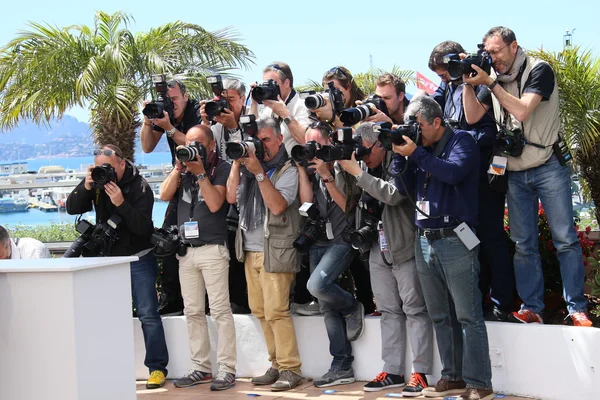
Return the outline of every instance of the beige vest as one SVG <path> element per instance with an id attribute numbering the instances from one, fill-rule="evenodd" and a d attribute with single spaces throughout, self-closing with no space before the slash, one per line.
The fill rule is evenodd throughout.
<path id="1" fill-rule="evenodd" d="M 542 149 L 529 145 L 525 145 L 521 157 L 516 157 L 507 156 L 508 161 L 507 168 L 510 171 L 521 171 L 536 167 L 543 164 L 549 159 L 552 154 L 552 144 L 557 141 L 560 128 L 559 101 L 558 86 L 555 78 L 554 88 L 550 98 L 546 101 L 542 101 L 530 115 L 528 119 L 523 122 L 525 139 L 534 143 L 550 147 Z M 533 67 L 546 62 L 527 55 L 527 64 L 521 78 L 521 96 L 525 84 Z M 520 98 L 518 89 L 517 80 L 507 83 L 500 83 L 507 92 L 515 97 Z M 504 110 L 494 95 L 492 96 L 494 111 L 495 114 L 502 124 L 504 121 Z M 521 123 L 511 115 L 506 123 L 508 129 L 521 128 Z"/>

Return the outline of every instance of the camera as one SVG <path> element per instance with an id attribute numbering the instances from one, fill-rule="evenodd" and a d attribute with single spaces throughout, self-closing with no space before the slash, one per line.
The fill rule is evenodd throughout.
<path id="1" fill-rule="evenodd" d="M 167 95 L 168 88 L 165 75 L 163 74 L 152 74 L 152 81 L 154 84 L 157 95 L 157 99 L 147 104 L 142 111 L 145 116 L 150 119 L 159 118 L 157 119 L 163 118 L 165 110 L 168 114 L 170 119 L 174 119 L 174 106 L 172 100 Z"/>
<path id="2" fill-rule="evenodd" d="M 313 140 L 314 141 L 309 141 L 303 145 L 295 145 L 291 150 L 291 156 L 293 160 L 299 163 L 306 160 L 311 160 L 316 157 L 317 151 L 324 147 L 319 143 Z"/>
<path id="3" fill-rule="evenodd" d="M 488 53 L 484 49 L 484 44 L 478 44 L 478 49 L 476 53 L 469 54 L 462 61 L 459 56 L 455 54 L 449 54 L 444 57 L 444 61 L 447 65 L 447 70 L 452 81 L 461 80 L 463 75 L 469 75 L 474 76 L 478 73 L 470 67 L 475 64 L 488 74 L 490 74 L 492 65 L 492 60 Z"/>
<path id="4" fill-rule="evenodd" d="M 112 247 L 118 239 L 118 233 L 116 229 L 123 219 L 115 214 L 106 223 L 99 223 L 95 225 L 85 220 L 80 220 L 76 226 L 77 231 L 80 235 L 64 254 L 63 257 L 67 258 L 78 257 L 98 257 L 109 256 Z"/>
<path id="5" fill-rule="evenodd" d="M 399 125 L 394 129 L 392 129 L 392 124 L 389 122 L 376 123 L 373 127 L 374 132 L 378 133 L 378 140 L 386 150 L 391 150 L 392 144 L 401 145 L 406 143 L 402 136 L 408 136 L 418 147 L 421 143 L 421 130 L 415 116 L 410 116 L 409 122 L 407 124 Z"/>
<path id="6" fill-rule="evenodd" d="M 258 133 L 258 129 L 255 115 L 251 114 L 247 115 L 242 115 L 239 120 L 241 126 L 241 130 L 243 134 L 253 137 Z"/>
<path id="7" fill-rule="evenodd" d="M 339 160 L 350 160 L 353 152 L 354 152 L 357 144 L 352 136 L 352 128 L 348 127 L 337 129 L 337 139 L 334 135 L 333 140 L 334 144 L 330 146 L 323 146 L 315 152 L 315 157 L 327 162 Z"/>
<path id="8" fill-rule="evenodd" d="M 195 161 L 199 161 L 203 162 L 206 158 L 206 148 L 200 143 L 195 141 L 191 141 L 188 145 L 176 149 L 175 156 L 179 161 L 184 162 Z"/>
<path id="9" fill-rule="evenodd" d="M 94 167 L 91 172 L 91 176 L 94 183 L 94 188 L 103 189 L 106 184 L 110 182 L 116 182 L 117 179 L 116 172 L 113 166 L 107 163 L 100 166 Z"/>
<path id="10" fill-rule="evenodd" d="M 293 246 L 301 255 L 307 254 L 314 243 L 321 238 L 326 236 L 325 220 L 321 216 L 316 204 L 306 202 L 299 208 L 299 212 L 302 216 L 307 217 L 307 219 L 298 238 L 294 241 Z"/>
<path id="11" fill-rule="evenodd" d="M 495 140 L 494 147 L 499 150 L 503 153 L 510 156 L 514 157 L 518 157 L 522 154 L 525 143 L 525 140 L 522 131 L 517 128 L 512 130 L 500 129 L 497 135 Z"/>
<path id="12" fill-rule="evenodd" d="M 375 113 L 368 104 L 372 104 L 380 111 L 387 115 L 388 111 L 387 107 L 383 99 L 377 95 L 370 95 L 361 105 L 353 108 L 347 108 L 340 112 L 339 117 L 342 123 L 346 126 L 351 126 L 356 124 L 375 114 Z"/>
<path id="13" fill-rule="evenodd" d="M 176 252 L 181 257 L 185 256 L 187 252 L 187 247 L 183 245 L 176 226 L 173 225 L 166 228 L 157 229 L 150 239 L 151 244 L 155 246 L 154 253 L 157 257 L 166 257 Z"/>
<path id="14" fill-rule="evenodd" d="M 213 118 L 223 113 L 225 109 L 230 109 L 227 99 L 222 96 L 224 89 L 222 81 L 221 75 L 216 75 L 207 77 L 207 82 L 211 85 L 211 89 L 214 95 L 214 99 L 205 103 L 205 111 L 207 115 L 210 122 L 213 123 Z"/>
<path id="15" fill-rule="evenodd" d="M 378 201 L 366 193 L 364 191 L 358 206 L 363 209 L 361 228 L 355 229 L 349 225 L 342 233 L 343 240 L 352 245 L 353 248 L 357 250 L 362 254 L 367 252 L 370 250 L 372 243 L 376 242 L 378 238 L 378 226 L 381 216 L 381 207 Z"/>
<path id="16" fill-rule="evenodd" d="M 251 93 L 252 98 L 260 105 L 265 100 L 273 100 L 277 101 L 280 94 L 280 89 L 277 83 L 274 80 L 270 79 L 255 87 L 254 87 Z"/>
<path id="17" fill-rule="evenodd" d="M 339 89 L 334 86 L 333 82 L 328 82 L 328 87 L 323 94 L 319 93 L 315 94 L 311 94 L 305 98 L 305 105 L 308 109 L 312 111 L 325 106 L 326 102 L 324 94 L 328 94 L 334 117 L 343 111 L 345 106 L 343 94 Z"/>
<path id="18" fill-rule="evenodd" d="M 262 161 L 264 157 L 264 148 L 261 140 L 253 136 L 243 141 L 239 142 L 226 142 L 226 156 L 233 160 L 236 160 L 240 158 L 248 157 L 251 150 L 254 150 L 256 156 L 258 160 Z"/>

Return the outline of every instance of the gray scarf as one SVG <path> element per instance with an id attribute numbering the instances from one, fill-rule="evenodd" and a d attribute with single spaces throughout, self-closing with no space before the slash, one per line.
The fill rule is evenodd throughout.
<path id="1" fill-rule="evenodd" d="M 519 46 L 515 60 L 510 70 L 505 74 L 498 74 L 497 78 L 499 82 L 508 83 L 514 81 L 517 77 L 522 66 L 526 62 L 527 56 L 523 49 Z"/>

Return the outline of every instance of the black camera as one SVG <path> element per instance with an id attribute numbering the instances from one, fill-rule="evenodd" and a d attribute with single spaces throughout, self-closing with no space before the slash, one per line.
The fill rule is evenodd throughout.
<path id="1" fill-rule="evenodd" d="M 157 229 L 150 239 L 151 243 L 155 246 L 154 253 L 157 257 L 166 257 L 176 252 L 181 257 L 185 256 L 187 252 L 187 247 L 183 245 L 176 225 L 169 226 L 171 227 Z"/>
<path id="2" fill-rule="evenodd" d="M 378 133 L 378 140 L 386 150 L 391 150 L 392 144 L 401 145 L 406 143 L 402 136 L 408 136 L 418 147 L 421 143 L 421 130 L 415 116 L 411 116 L 409 121 L 407 124 L 399 125 L 394 129 L 392 129 L 392 124 L 389 122 L 376 123 L 373 127 L 374 132 Z"/>
<path id="3" fill-rule="evenodd" d="M 361 254 L 369 251 L 372 244 L 378 240 L 378 225 L 381 218 L 381 213 L 382 211 L 378 201 L 366 193 L 364 191 L 358 206 L 362 209 L 362 219 L 361 228 L 355 229 L 349 225 L 342 233 L 343 240 L 352 245 L 354 249 L 358 250 Z"/>
<path id="4" fill-rule="evenodd" d="M 303 216 L 307 217 L 307 219 L 303 226 L 302 231 L 296 240 L 294 241 L 293 246 L 301 255 L 307 254 L 314 243 L 320 239 L 326 236 L 325 220 L 321 216 L 317 206 L 313 203 L 305 203 L 299 208 L 299 213 Z"/>
<path id="5" fill-rule="evenodd" d="M 512 130 L 502 129 L 497 134 L 494 146 L 496 149 L 507 155 L 514 157 L 518 157 L 522 154 L 525 143 L 525 140 L 522 131 L 517 128 Z"/>
<path id="6" fill-rule="evenodd" d="M 351 126 L 356 124 L 375 114 L 375 111 L 368 105 L 372 104 L 379 110 L 388 116 L 388 109 L 383 99 L 377 95 L 371 95 L 359 106 L 352 108 L 345 109 L 339 113 L 339 117 L 342 123 L 346 126 Z"/>
<path id="7" fill-rule="evenodd" d="M 260 105 L 265 100 L 273 100 L 277 101 L 280 94 L 280 90 L 279 86 L 276 81 L 270 79 L 255 87 L 254 87 L 251 93 L 252 98 Z"/>
<path id="8" fill-rule="evenodd" d="M 213 118 L 223 113 L 225 109 L 230 109 L 227 99 L 222 96 L 224 89 L 222 81 L 221 75 L 216 75 L 207 77 L 207 82 L 211 85 L 211 89 L 214 95 L 214 99 L 205 103 L 205 111 L 207 115 L 210 122 L 213 123 Z"/>
<path id="9" fill-rule="evenodd" d="M 258 132 L 258 128 L 255 115 L 251 114 L 246 115 L 242 115 L 239 119 L 242 133 L 246 135 L 251 137 L 255 136 Z"/>
<path id="10" fill-rule="evenodd" d="M 315 152 L 315 157 L 324 161 L 329 162 L 339 160 L 350 160 L 353 152 L 356 150 L 357 144 L 352 136 L 353 135 L 352 128 L 348 127 L 337 129 L 337 137 L 333 136 L 333 145 L 327 146 L 323 146 Z"/>
<path id="11" fill-rule="evenodd" d="M 116 182 L 117 179 L 116 172 L 113 166 L 107 163 L 100 166 L 94 167 L 91 172 L 91 176 L 94 183 L 94 188 L 103 189 L 106 184 L 110 182 Z"/>
<path id="12" fill-rule="evenodd" d="M 299 163 L 306 160 L 311 160 L 316 157 L 317 151 L 324 147 L 319 143 L 313 140 L 314 141 L 309 141 L 303 145 L 295 145 L 291 150 L 291 156 L 293 160 Z"/>
<path id="13" fill-rule="evenodd" d="M 206 158 L 206 148 L 200 143 L 195 141 L 191 141 L 188 145 L 176 149 L 175 156 L 178 160 L 182 162 L 197 161 L 203 162 Z"/>
<path id="14" fill-rule="evenodd" d="M 262 161 L 264 157 L 264 148 L 261 140 L 256 137 L 252 136 L 247 139 L 243 141 L 239 142 L 227 142 L 225 151 L 228 158 L 232 160 L 236 160 L 240 158 L 248 157 L 251 150 L 254 150 L 257 158 Z"/>
<path id="15" fill-rule="evenodd" d="M 81 234 L 62 256 L 66 258 L 79 257 L 98 257 L 109 256 L 112 247 L 118 239 L 117 227 L 121 223 L 122 218 L 115 214 L 105 223 L 99 223 L 95 225 L 85 220 L 80 220 L 76 226 L 76 230 Z"/>
<path id="16" fill-rule="evenodd" d="M 490 74 L 492 65 L 492 58 L 484 49 L 484 44 L 478 44 L 478 52 L 467 55 L 462 61 L 459 56 L 454 54 L 451 54 L 444 57 L 444 61 L 447 65 L 447 70 L 452 81 L 461 80 L 463 75 L 469 75 L 474 76 L 478 73 L 470 67 L 475 64 L 488 74 Z"/>
<path id="17" fill-rule="evenodd" d="M 165 75 L 163 74 L 152 74 L 152 80 L 154 84 L 157 95 L 156 100 L 152 101 L 145 106 L 142 112 L 147 118 L 151 119 L 158 118 L 158 119 L 163 118 L 165 110 L 168 114 L 170 119 L 174 119 L 174 106 L 172 101 L 167 94 L 168 88 Z"/>
<path id="18" fill-rule="evenodd" d="M 315 94 L 311 94 L 305 98 L 305 105 L 308 109 L 312 111 L 325 106 L 326 102 L 324 95 L 325 94 L 329 95 L 329 100 L 332 108 L 333 116 L 337 115 L 343 111 L 345 106 L 343 94 L 339 89 L 334 86 L 333 82 L 328 82 L 328 87 L 323 94 L 319 93 Z"/>

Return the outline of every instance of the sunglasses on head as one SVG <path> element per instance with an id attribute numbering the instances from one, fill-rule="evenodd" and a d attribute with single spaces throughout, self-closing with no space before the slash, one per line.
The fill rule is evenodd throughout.
<path id="1" fill-rule="evenodd" d="M 114 150 L 110 149 L 96 149 L 93 151 L 93 155 L 96 157 L 100 156 L 101 155 L 107 156 L 109 157 L 113 155 L 113 154 L 120 158 L 124 158 L 123 157 L 116 153 Z"/>
<path id="2" fill-rule="evenodd" d="M 332 68 L 326 72 L 325 77 L 334 77 L 338 79 L 343 79 L 348 80 L 352 79 L 348 71 L 341 67 L 336 66 Z"/>
<path id="3" fill-rule="evenodd" d="M 276 70 L 280 72 L 288 79 L 288 77 L 286 73 L 282 68 L 275 64 L 272 64 L 267 66 L 267 69 L 272 69 Z"/>

